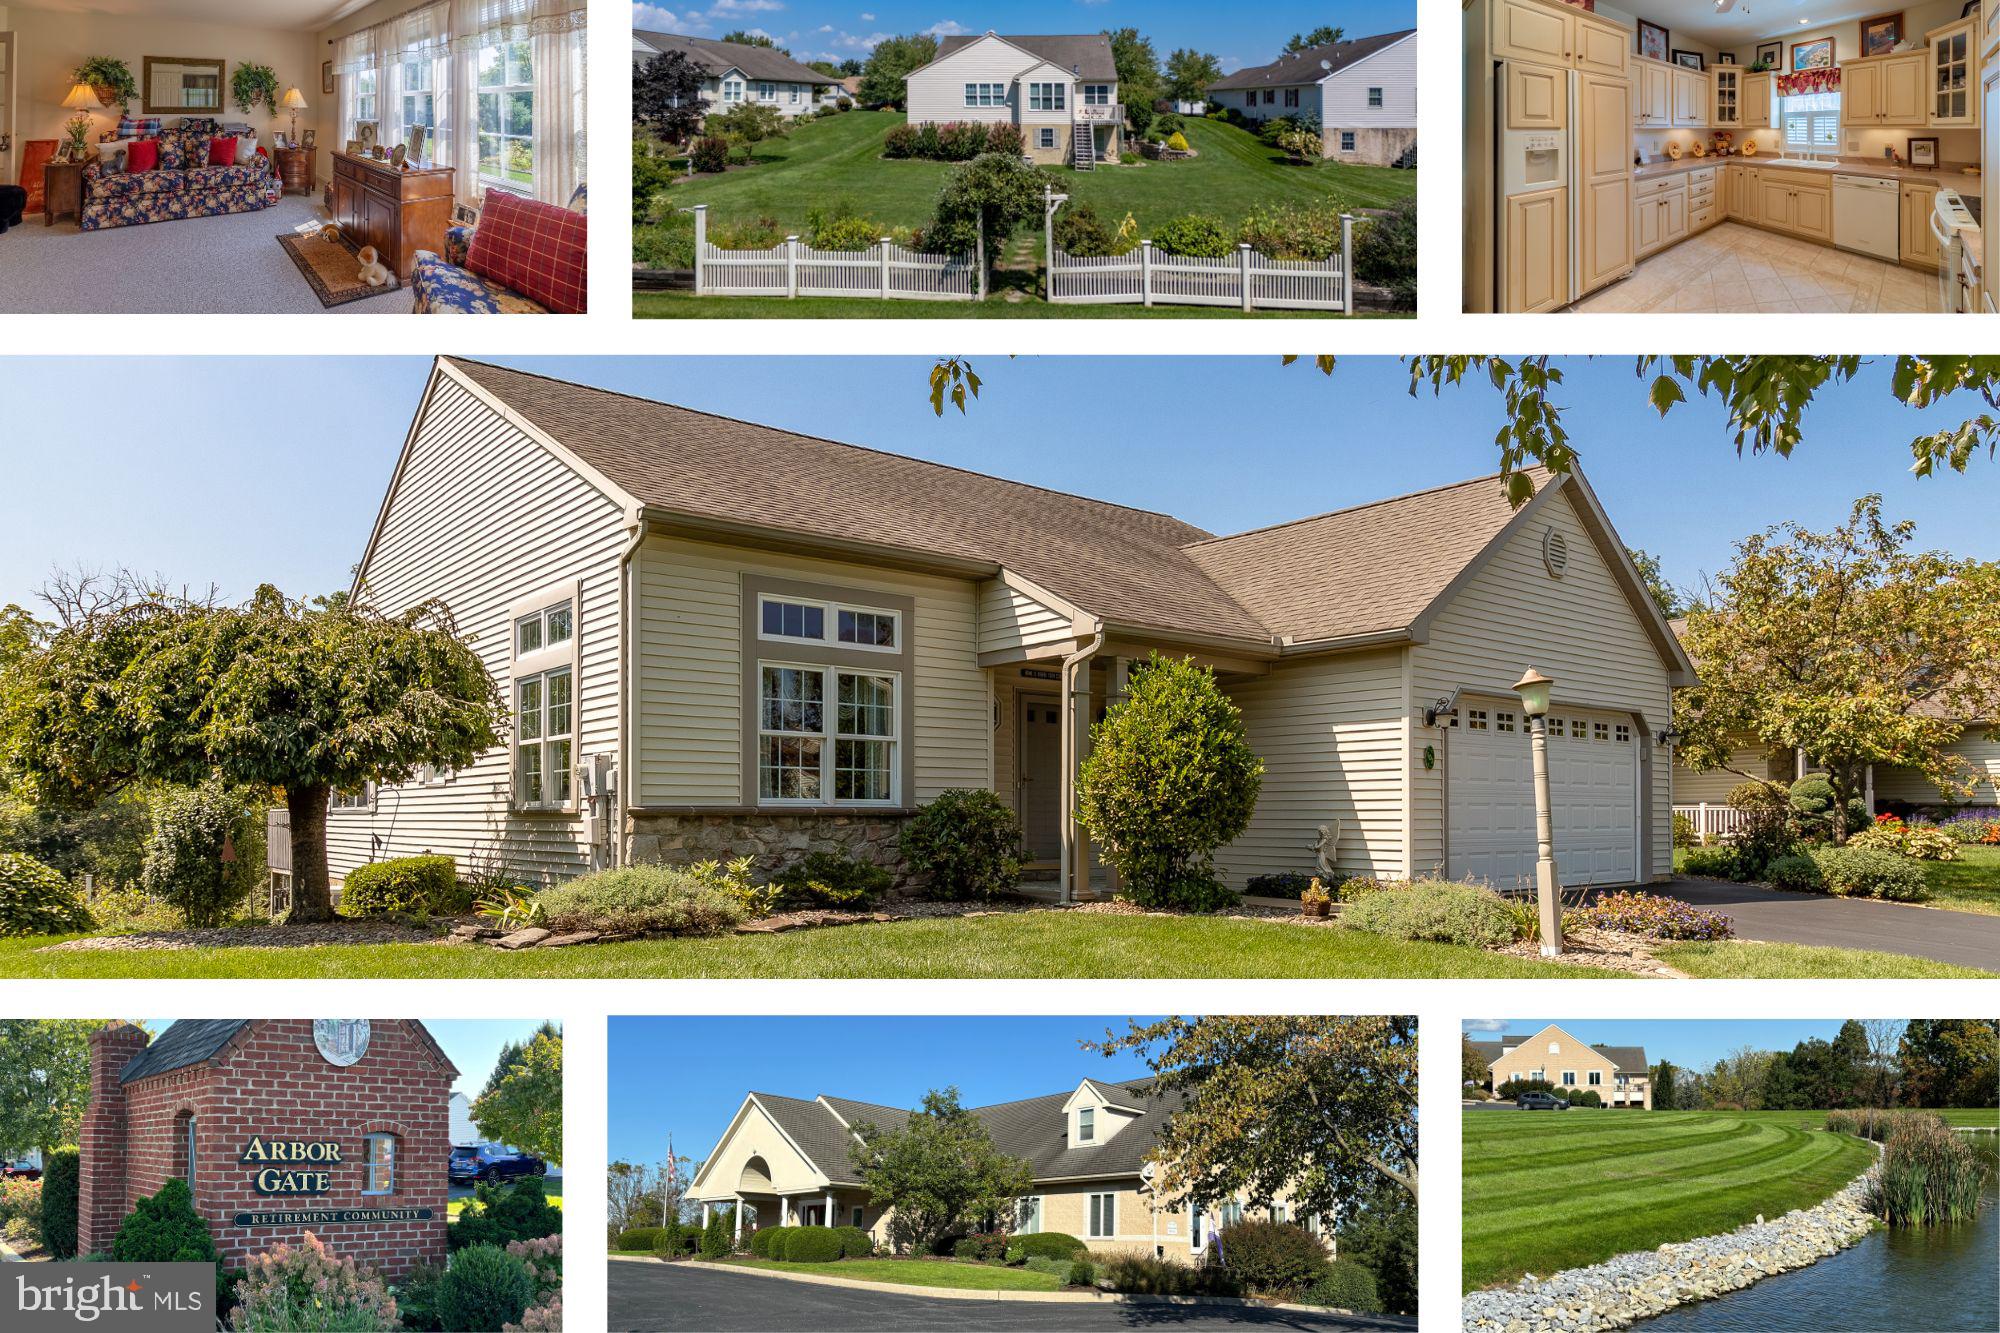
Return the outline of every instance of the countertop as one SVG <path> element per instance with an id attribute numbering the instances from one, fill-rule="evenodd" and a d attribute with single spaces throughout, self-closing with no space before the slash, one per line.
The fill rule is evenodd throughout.
<path id="1" fill-rule="evenodd" d="M 1786 169 L 1834 174 L 1847 174 L 1936 184 L 1977 190 L 1978 176 L 1964 174 L 1960 164 L 1950 164 L 1934 169 L 1895 165 L 1880 159 L 1842 158 L 1821 166 L 1786 164 Z M 1759 168 L 1779 166 L 1776 156 L 1761 154 L 1749 157 L 1738 154 L 1725 157 L 1709 156 L 1701 158 L 1686 156 L 1679 160 L 1648 163 L 1634 169 L 1634 181 L 1641 181 L 1703 168 L 1735 164 Z"/>

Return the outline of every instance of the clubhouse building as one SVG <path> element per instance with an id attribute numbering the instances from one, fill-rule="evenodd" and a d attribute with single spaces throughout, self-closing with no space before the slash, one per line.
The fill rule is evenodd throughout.
<path id="1" fill-rule="evenodd" d="M 1546 1079 L 1561 1097 L 1589 1090 L 1597 1093 L 1606 1107 L 1625 1109 L 1652 1109 L 1650 1071 L 1644 1047 L 1595 1045 L 1581 1041 L 1554 1024 L 1528 1036 L 1507 1035 L 1495 1041 L 1468 1041 L 1488 1067 L 1484 1086 L 1490 1091 L 1514 1079 Z"/>

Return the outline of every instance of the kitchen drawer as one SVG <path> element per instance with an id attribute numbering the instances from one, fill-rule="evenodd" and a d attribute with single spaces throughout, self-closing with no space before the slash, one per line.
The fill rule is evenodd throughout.
<path id="1" fill-rule="evenodd" d="M 1678 173 L 1645 180 L 1635 183 L 1635 198 L 1652 198 L 1686 189 L 1686 178 Z"/>
<path id="2" fill-rule="evenodd" d="M 1712 189 L 1717 175 L 1717 169 L 1713 166 L 1694 169 L 1686 174 L 1691 193 L 1699 193 L 1706 187 Z"/>
<path id="3" fill-rule="evenodd" d="M 1690 231 L 1697 231 L 1712 225 L 1715 220 L 1715 212 L 1712 200 L 1691 205 L 1690 220 Z"/>
<path id="4" fill-rule="evenodd" d="M 1691 200 L 1712 197 L 1715 192 L 1715 183 L 1712 178 L 1704 181 L 1691 181 L 1688 186 L 1688 192 Z"/>

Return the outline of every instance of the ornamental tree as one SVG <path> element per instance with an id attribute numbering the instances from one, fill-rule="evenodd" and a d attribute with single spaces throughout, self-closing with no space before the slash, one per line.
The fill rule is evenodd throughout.
<path id="1" fill-rule="evenodd" d="M 158 781 L 194 786 L 210 779 L 282 791 L 290 819 L 294 866 L 290 922 L 319 922 L 333 918 L 325 839 L 328 802 L 335 791 L 410 780 L 422 765 L 461 769 L 502 741 L 506 702 L 475 652 L 458 637 L 444 604 L 430 601 L 393 617 L 344 596 L 294 601 L 266 584 L 243 606 L 227 607 L 152 590 L 137 590 L 74 617 L 17 667 L 5 743 L 42 802 L 81 807 L 135 782 Z"/>
<path id="2" fill-rule="evenodd" d="M 507 1144 L 550 1162 L 561 1163 L 563 1150 L 563 1038 L 555 1025 L 545 1022 L 528 1043 L 506 1047 L 479 1098 L 473 1104 L 469 1113 L 483 1136 Z"/>
<path id="3" fill-rule="evenodd" d="M 892 37 L 876 44 L 864 65 L 858 90 L 859 100 L 867 106 L 903 106 L 907 97 L 906 79 L 909 73 L 937 58 L 938 38 L 925 32 Z"/>
<path id="4" fill-rule="evenodd" d="M 890 1242 L 898 1249 L 921 1255 L 931 1253 L 938 1241 L 991 1215 L 1000 1219 L 1003 1230 L 1012 1219 L 1016 1201 L 1033 1189 L 1030 1163 L 997 1151 L 983 1122 L 961 1106 L 957 1088 L 929 1092 L 901 1129 L 885 1129 L 865 1121 L 853 1127 L 860 1146 L 851 1152 L 874 1204 L 892 1210 L 888 1226 Z"/>
<path id="5" fill-rule="evenodd" d="M 1868 764 L 1914 768 L 1949 796 L 1969 795 L 1972 776 L 1963 759 L 1949 751 L 1971 719 L 1989 715 L 2000 694 L 2000 565 L 1911 548 L 1914 524 L 1884 522 L 1879 495 L 1858 499 L 1846 524 L 1820 534 L 1786 522 L 1739 542 L 1735 561 L 1719 580 L 1715 604 L 1691 610 L 1683 640 L 1699 671 L 1700 683 L 1677 694 L 1673 711 L 1684 763 L 1696 771 L 1730 770 L 1731 752 L 1746 734 L 1771 747 L 1802 750 L 1822 767 L 1842 809 L 1862 794 Z M 1845 841 L 1845 821 L 1834 821 L 1833 837 Z"/>
<path id="6" fill-rule="evenodd" d="M 1164 1121 L 1155 1154 L 1155 1190 L 1162 1199 L 1213 1207 L 1242 1194 L 1256 1203 L 1289 1197 L 1294 1215 L 1340 1216 L 1346 1201 L 1385 1186 L 1417 1199 L 1417 1021 L 1411 1016 L 1258 1016 L 1175 1017 L 1131 1026 L 1128 1032 L 1086 1046 L 1109 1055 L 1128 1049 L 1140 1052 L 1157 1075 L 1154 1096 L 1181 1096 L 1183 1104 Z"/>
<path id="7" fill-rule="evenodd" d="M 682 51 L 667 51 L 646 61 L 633 76 L 633 111 L 636 124 L 663 140 L 672 143 L 684 142 L 700 129 L 706 110 L 702 94 L 703 72 Z"/>
<path id="8" fill-rule="evenodd" d="M 103 1026 L 106 1020 L 23 1019 L 0 1021 L 0 1154 L 36 1148 L 46 1153 L 59 1144 L 76 1142 L 89 1093 L 89 1033 Z"/>

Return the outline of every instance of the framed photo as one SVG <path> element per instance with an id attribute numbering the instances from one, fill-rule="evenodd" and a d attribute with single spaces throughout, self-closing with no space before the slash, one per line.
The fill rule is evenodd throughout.
<path id="1" fill-rule="evenodd" d="M 421 163 L 427 160 L 425 154 L 428 131 L 426 127 L 421 125 L 414 125 L 408 128 L 408 159 L 415 163 Z"/>
<path id="2" fill-rule="evenodd" d="M 1759 44 L 1756 50 L 1754 63 L 1766 65 L 1774 70 L 1781 65 L 1783 57 L 1783 44 L 1780 40 Z"/>
<path id="3" fill-rule="evenodd" d="M 1637 21 L 1637 51 L 1641 56 L 1662 61 L 1668 60 L 1669 44 L 1669 30 L 1640 17 Z"/>
<path id="4" fill-rule="evenodd" d="M 1734 66 L 1738 63 L 1734 52 L 1725 52 L 1719 51 L 1716 56 L 1717 64 L 1722 65 Z"/>
<path id="5" fill-rule="evenodd" d="M 1700 70 L 1705 70 L 1705 59 L 1700 52 L 1682 49 L 1674 49 L 1672 53 L 1672 63 L 1684 67 Z"/>
<path id="6" fill-rule="evenodd" d="M 316 146 L 316 129 L 308 128 L 301 133 L 301 146 L 308 151 L 314 150 Z"/>
<path id="7" fill-rule="evenodd" d="M 349 156 L 360 156 L 364 155 L 362 142 L 358 139 L 347 139 L 344 150 Z"/>
<path id="8" fill-rule="evenodd" d="M 358 121 L 356 125 L 356 131 L 361 147 L 361 151 L 365 154 L 371 153 L 377 147 L 378 131 L 378 126 L 376 122 L 364 121 Z"/>
<path id="9" fill-rule="evenodd" d="M 329 60 L 322 63 L 321 93 L 326 96 L 333 96 L 336 90 L 333 69 L 333 62 Z"/>
<path id="10" fill-rule="evenodd" d="M 1859 26 L 1860 52 L 1863 57 L 1889 54 L 1902 42 L 1904 34 L 1904 13 L 1898 12 L 1862 19 Z"/>
<path id="11" fill-rule="evenodd" d="M 1907 140 L 1907 155 L 1912 166 L 1930 168 L 1936 168 L 1938 164 L 1938 138 L 1934 137 L 1912 137 Z"/>
<path id="12" fill-rule="evenodd" d="M 1793 72 L 1830 68 L 1834 65 L 1833 38 L 1829 36 L 1791 45 L 1791 68 Z"/>

